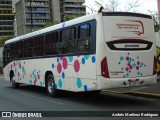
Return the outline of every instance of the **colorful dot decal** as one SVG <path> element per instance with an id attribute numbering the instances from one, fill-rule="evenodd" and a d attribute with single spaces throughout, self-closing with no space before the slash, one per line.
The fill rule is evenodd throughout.
<path id="1" fill-rule="evenodd" d="M 73 56 L 69 56 L 68 58 L 70 63 L 71 62 L 73 61 Z"/>
<path id="2" fill-rule="evenodd" d="M 67 69 L 68 65 L 68 62 L 66 58 L 63 58 L 62 65 L 63 63 L 63 68 L 66 69 Z"/>
<path id="3" fill-rule="evenodd" d="M 84 66 L 85 62 L 85 58 L 82 58 L 82 63 Z"/>
<path id="4" fill-rule="evenodd" d="M 54 69 L 54 64 L 52 64 L 52 68 Z"/>
<path id="5" fill-rule="evenodd" d="M 59 79 L 58 84 L 61 89 L 63 84 L 61 79 Z"/>
<path id="6" fill-rule="evenodd" d="M 120 58 L 120 61 L 123 61 L 124 59 L 124 57 L 122 55 Z"/>
<path id="7" fill-rule="evenodd" d="M 77 59 L 74 63 L 74 68 L 75 72 L 79 72 L 80 68 L 80 64 L 78 60 Z"/>
<path id="8" fill-rule="evenodd" d="M 65 73 L 63 71 L 62 76 L 63 80 L 65 77 Z"/>
<path id="9" fill-rule="evenodd" d="M 84 90 L 87 91 L 88 89 L 87 85 L 84 85 Z"/>
<path id="10" fill-rule="evenodd" d="M 51 65 L 52 69 L 55 69 L 55 67 L 58 73 L 59 73 L 60 79 L 58 80 L 57 87 L 61 88 L 63 87 L 63 83 L 64 81 L 67 77 L 66 70 L 69 68 L 73 68 L 74 71 L 77 75 L 76 84 L 77 88 L 81 89 L 81 88 L 85 89 L 83 90 L 86 91 L 88 90 L 88 86 L 86 85 L 83 86 L 82 79 L 78 77 L 78 73 L 80 72 L 82 66 L 86 65 L 88 61 L 92 63 L 92 64 L 96 62 L 96 58 L 95 56 L 85 55 L 84 56 L 80 58 L 80 56 L 74 56 L 76 57 L 71 56 L 67 57 L 58 57 L 56 61 L 58 63 L 52 63 Z"/>
<path id="11" fill-rule="evenodd" d="M 92 56 L 92 61 L 94 64 L 96 60 L 95 56 Z"/>
<path id="12" fill-rule="evenodd" d="M 84 57 L 87 61 L 89 59 L 89 55 L 84 55 Z"/>
<path id="13" fill-rule="evenodd" d="M 58 63 L 60 61 L 58 57 L 57 60 Z"/>
<path id="14" fill-rule="evenodd" d="M 41 88 L 43 86 L 43 82 L 41 80 L 40 84 Z"/>
<path id="15" fill-rule="evenodd" d="M 118 61 L 119 66 L 120 64 L 121 66 L 123 62 L 123 65 L 126 64 L 125 67 L 122 67 L 121 70 L 124 70 L 124 76 L 123 74 L 124 79 L 125 77 L 129 77 L 133 70 L 134 72 L 136 69 L 137 73 L 137 76 L 141 76 L 144 74 L 140 72 L 142 68 L 146 67 L 146 64 L 145 63 L 141 61 L 139 56 L 136 56 L 136 58 L 133 58 L 129 52 L 127 56 L 120 56 L 119 59 L 121 61 Z"/>
<path id="16" fill-rule="evenodd" d="M 57 69 L 58 73 L 61 73 L 62 69 L 62 67 L 60 63 L 58 63 Z"/>
<path id="17" fill-rule="evenodd" d="M 80 88 L 81 88 L 82 84 L 81 79 L 79 78 L 77 78 L 77 87 Z"/>
<path id="18" fill-rule="evenodd" d="M 50 67 L 52 71 L 56 71 L 59 75 L 55 76 L 58 77 L 59 77 L 56 84 L 55 83 L 56 88 L 59 87 L 59 88 L 63 88 L 64 86 L 64 81 L 68 78 L 67 73 L 68 75 L 68 69 L 73 69 L 71 70 L 76 76 L 74 80 L 75 80 L 76 86 L 74 86 L 78 89 L 86 91 L 89 89 L 89 85 L 88 87 L 86 83 L 85 85 L 85 81 L 84 79 L 79 77 L 80 76 L 80 72 L 84 70 L 86 65 L 89 63 L 90 64 L 95 64 L 96 62 L 96 57 L 93 55 L 84 55 L 82 56 L 77 56 L 59 57 L 55 58 L 54 62 L 52 62 Z M 24 61 L 18 60 L 20 61 L 13 62 L 9 65 L 7 69 L 8 73 L 7 76 L 9 76 L 9 72 L 10 70 L 14 70 L 14 72 L 17 78 L 17 80 L 22 81 L 28 79 L 28 84 L 33 85 L 44 86 L 43 76 L 41 74 L 41 70 L 39 70 L 36 68 L 35 68 L 31 71 L 30 72 L 29 78 L 25 77 L 27 76 L 25 75 L 29 73 L 26 73 L 26 67 L 25 69 L 26 62 Z M 119 63 L 124 62 L 122 61 L 126 58 L 122 56 Z M 140 64 L 141 66 L 145 66 L 145 64 Z M 131 69 L 129 66 L 128 69 Z M 136 64 L 135 68 L 137 66 Z M 135 63 L 137 64 L 136 61 Z M 140 75 L 142 74 L 141 72 Z"/>

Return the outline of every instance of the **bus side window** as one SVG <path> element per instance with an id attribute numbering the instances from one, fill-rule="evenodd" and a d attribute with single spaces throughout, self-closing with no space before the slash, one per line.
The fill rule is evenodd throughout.
<path id="1" fill-rule="evenodd" d="M 44 35 L 40 35 L 42 36 L 38 36 L 34 37 L 34 44 L 33 47 L 34 45 L 33 52 L 33 56 L 43 56 L 44 54 Z"/>
<path id="2" fill-rule="evenodd" d="M 66 54 L 75 53 L 76 51 L 76 43 L 75 45 L 76 41 L 75 43 L 76 37 L 76 30 L 73 26 L 72 28 L 68 28 L 61 31 L 60 34 L 61 38 L 60 39 L 60 53 L 62 54 Z"/>
<path id="3" fill-rule="evenodd" d="M 90 31 L 91 27 L 90 29 L 90 24 L 86 23 L 88 24 L 83 24 L 78 26 L 78 42 L 77 40 L 78 44 L 78 52 L 89 52 L 90 48 Z"/>
<path id="4" fill-rule="evenodd" d="M 3 64 L 4 66 L 9 62 L 10 58 L 10 45 L 6 45 L 4 46 L 3 55 Z"/>
<path id="5" fill-rule="evenodd" d="M 10 59 L 14 59 L 15 57 L 15 43 L 13 43 L 11 44 L 10 55 Z"/>
<path id="6" fill-rule="evenodd" d="M 10 60 L 10 47 L 8 45 L 5 50 L 5 60 L 8 61 Z"/>
<path id="7" fill-rule="evenodd" d="M 23 41 L 19 41 L 21 42 L 16 42 L 15 47 L 15 58 L 23 58 Z"/>
<path id="8" fill-rule="evenodd" d="M 33 44 L 33 40 L 34 39 L 30 38 L 26 40 L 24 40 L 24 57 L 32 57 L 32 50 Z"/>
<path id="9" fill-rule="evenodd" d="M 49 33 L 45 35 L 45 55 L 54 55 L 59 53 L 58 50 L 58 32 L 51 32 L 53 33 Z"/>

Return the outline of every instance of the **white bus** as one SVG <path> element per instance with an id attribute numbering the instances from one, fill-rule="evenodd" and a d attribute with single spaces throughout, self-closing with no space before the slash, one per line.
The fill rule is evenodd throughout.
<path id="1" fill-rule="evenodd" d="M 153 21 L 151 16 L 142 14 L 121 12 L 103 12 L 101 13 L 95 13 L 62 23 L 37 31 L 6 41 L 4 47 L 4 75 L 6 80 L 11 81 L 14 88 L 18 87 L 20 83 L 23 83 L 37 86 L 46 87 L 47 91 L 50 96 L 55 96 L 58 94 L 57 90 L 62 90 L 78 92 L 87 91 L 98 91 L 109 88 L 126 87 L 147 85 L 156 84 L 156 71 L 157 67 L 156 54 L 156 46 L 155 42 Z"/>

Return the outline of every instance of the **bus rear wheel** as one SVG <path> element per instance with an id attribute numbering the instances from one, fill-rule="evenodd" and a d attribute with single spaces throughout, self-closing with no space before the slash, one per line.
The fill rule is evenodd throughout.
<path id="1" fill-rule="evenodd" d="M 16 80 L 13 72 L 10 77 L 10 80 L 12 84 L 12 87 L 16 89 L 19 88 L 19 83 L 16 83 Z"/>
<path id="2" fill-rule="evenodd" d="M 47 81 L 47 85 L 46 83 L 47 86 L 46 87 L 48 95 L 52 97 L 58 97 L 58 92 L 56 88 L 56 86 L 53 75 L 51 73 L 49 76 L 48 74 Z"/>

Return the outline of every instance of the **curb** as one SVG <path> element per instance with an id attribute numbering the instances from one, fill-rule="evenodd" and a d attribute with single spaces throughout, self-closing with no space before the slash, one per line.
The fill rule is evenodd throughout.
<path id="1" fill-rule="evenodd" d="M 127 92 L 123 94 L 136 96 L 142 97 L 151 98 L 160 99 L 160 94 L 156 94 L 152 93 L 154 94 L 151 93 L 139 92 L 137 92 L 131 91 L 127 91 Z"/>
<path id="2" fill-rule="evenodd" d="M 140 97 L 151 98 L 160 99 L 160 94 L 149 93 L 141 92 L 129 91 L 121 92 L 109 90 L 103 90 L 104 92 L 108 92 L 118 94 L 122 94 L 136 96 Z"/>
<path id="3" fill-rule="evenodd" d="M 120 92 L 112 90 L 103 90 L 103 92 L 108 92 L 118 94 L 125 94 L 129 91 L 124 92 Z"/>

